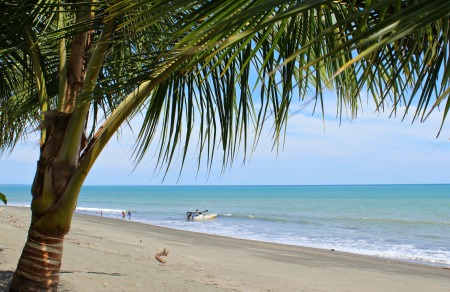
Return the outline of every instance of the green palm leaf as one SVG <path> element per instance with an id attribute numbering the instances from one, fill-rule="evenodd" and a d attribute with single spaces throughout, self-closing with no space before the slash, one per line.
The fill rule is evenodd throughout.
<path id="1" fill-rule="evenodd" d="M 1 201 L 6 205 L 7 204 L 7 200 L 6 195 L 5 195 L 2 193 L 0 193 L 0 201 Z"/>
<path id="2" fill-rule="evenodd" d="M 424 120 L 427 113 L 446 100 L 449 76 L 447 65 L 450 9 L 444 0 L 426 1 L 247 1 L 123 1 L 99 1 L 92 6 L 95 16 L 91 21 L 74 23 L 73 6 L 46 1 L 14 6 L 5 4 L 5 21 L 1 26 L 3 39 L 15 40 L 1 43 L 0 64 L 6 73 L 2 77 L 2 112 L 12 112 L 1 116 L 1 150 L 11 149 L 16 142 L 39 124 L 38 92 L 34 85 L 33 66 L 29 51 L 35 47 L 42 69 L 50 108 L 57 108 L 61 102 L 58 98 L 61 70 L 59 49 L 61 40 L 70 40 L 73 34 L 89 30 L 97 41 L 109 20 L 114 19 L 114 34 L 107 44 L 108 50 L 92 90 L 81 95 L 77 104 L 89 103 L 92 116 L 88 138 L 105 136 L 104 142 L 128 119 L 139 113 L 145 117 L 136 145 L 135 158 L 139 163 L 156 137 L 159 148 L 158 160 L 161 165 L 171 162 L 180 145 L 183 158 L 190 144 L 194 127 L 200 131 L 196 142 L 200 158 L 204 151 L 209 165 L 212 161 L 218 144 L 222 150 L 224 166 L 232 161 L 242 142 L 244 154 L 255 146 L 249 140 L 258 141 L 260 131 L 267 121 L 273 124 L 274 143 L 280 140 L 289 116 L 291 104 L 297 100 L 305 102 L 314 101 L 322 111 L 325 90 L 335 90 L 341 115 L 349 110 L 351 117 L 356 117 L 361 104 L 360 93 L 367 90 L 381 109 L 390 104 L 394 113 L 399 106 L 414 106 L 416 119 Z M 12 25 L 13 14 L 22 16 L 20 31 L 30 31 L 32 46 Z M 105 125 L 112 129 L 98 132 L 101 119 L 109 119 L 114 122 Z M 132 94 L 138 87 L 141 91 L 138 97 Z M 132 109 L 123 110 L 126 104 L 132 104 Z M 72 48 L 66 46 L 68 56 Z"/>

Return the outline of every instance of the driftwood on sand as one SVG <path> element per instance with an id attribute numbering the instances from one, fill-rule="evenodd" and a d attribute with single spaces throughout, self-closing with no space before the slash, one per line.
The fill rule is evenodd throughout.
<path id="1" fill-rule="evenodd" d="M 169 251 L 165 248 L 164 247 L 163 251 L 155 254 L 155 259 L 162 263 L 166 263 L 166 260 L 160 257 L 164 256 L 168 256 Z"/>

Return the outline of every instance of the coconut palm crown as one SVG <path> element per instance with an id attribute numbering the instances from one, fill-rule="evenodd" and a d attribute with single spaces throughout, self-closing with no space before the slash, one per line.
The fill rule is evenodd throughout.
<path id="1" fill-rule="evenodd" d="M 440 106 L 443 125 L 449 108 L 449 42 L 450 6 L 447 0 L 317 0 L 290 1 L 236 0 L 231 1 L 199 0 L 180 1 L 144 0 L 87 1 L 34 0 L 30 1 L 4 1 L 0 3 L 0 154 L 11 151 L 17 143 L 36 131 L 40 132 L 40 149 L 35 178 L 32 185 L 32 217 L 28 237 L 11 285 L 11 291 L 57 290 L 64 235 L 68 232 L 80 189 L 93 164 L 109 140 L 134 116 L 141 115 L 144 122 L 138 132 L 133 158 L 138 164 L 153 144 L 157 145 L 157 167 L 166 171 L 175 157 L 181 157 L 181 169 L 190 145 L 197 149 L 198 163 L 205 162 L 209 168 L 219 151 L 224 167 L 230 164 L 240 150 L 245 154 L 253 149 L 259 139 L 263 125 L 270 122 L 275 145 L 282 137 L 290 112 L 291 104 L 311 101 L 323 112 L 324 90 L 334 91 L 337 97 L 338 117 L 347 114 L 355 118 L 362 104 L 361 93 L 368 93 L 380 110 L 387 106 L 395 113 L 399 105 L 411 110 L 415 120 L 424 121 L 429 113 Z"/>

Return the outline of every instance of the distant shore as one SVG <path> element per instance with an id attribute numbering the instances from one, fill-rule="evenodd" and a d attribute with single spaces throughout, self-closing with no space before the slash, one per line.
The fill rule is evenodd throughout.
<path id="1" fill-rule="evenodd" d="M 59 291 L 409 291 L 449 291 L 450 280 L 450 269 L 339 252 L 237 239 L 182 231 L 148 225 L 127 220 L 119 220 L 79 214 L 75 214 L 70 233 L 66 236 Z M 8 286 L 25 242 L 31 214 L 29 208 L 7 206 L 1 205 L 0 218 L 0 291 L 4 291 Z M 158 262 L 155 258 L 156 253 L 161 252 L 165 247 L 169 252 L 165 263 Z"/>

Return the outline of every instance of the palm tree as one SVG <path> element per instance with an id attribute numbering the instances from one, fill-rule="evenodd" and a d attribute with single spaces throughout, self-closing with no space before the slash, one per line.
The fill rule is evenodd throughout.
<path id="1" fill-rule="evenodd" d="M 424 120 L 429 112 L 444 102 L 443 122 L 450 106 L 448 102 L 450 68 L 448 64 L 450 6 L 446 0 L 296 0 L 235 0 L 231 1 L 197 0 L 188 1 L 138 0 L 92 1 L 34 0 L 1 2 L 0 43 L 0 130 L 0 154 L 12 150 L 16 143 L 34 131 L 40 131 L 40 154 L 32 187 L 32 218 L 26 243 L 11 284 L 11 291 L 57 290 L 64 238 L 69 230 L 80 189 L 93 164 L 109 140 L 137 114 L 143 117 L 142 127 L 138 133 L 134 155 L 135 163 L 139 163 L 152 142 L 158 145 L 156 168 L 166 171 L 174 157 L 180 157 L 183 165 L 189 145 L 195 136 L 199 164 L 203 161 L 210 167 L 218 148 L 222 151 L 222 162 L 225 167 L 232 162 L 239 150 L 245 153 L 254 149 L 265 121 L 272 123 L 275 146 L 281 139 L 293 100 L 314 101 L 319 109 L 323 107 L 323 88 L 336 91 L 339 116 L 348 111 L 354 119 L 361 104 L 360 93 L 367 90 L 381 110 L 387 104 L 395 110 L 399 105 L 415 106 L 414 119 Z"/>

